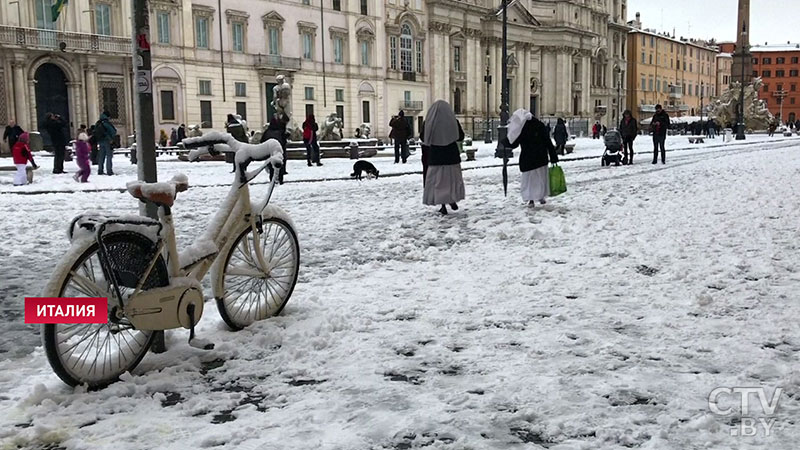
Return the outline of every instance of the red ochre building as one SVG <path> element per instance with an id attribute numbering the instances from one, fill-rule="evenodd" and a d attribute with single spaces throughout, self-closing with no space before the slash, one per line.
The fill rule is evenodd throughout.
<path id="1" fill-rule="evenodd" d="M 765 101 L 770 111 L 775 117 L 779 117 L 781 113 L 780 93 L 784 94 L 782 113 L 783 122 L 794 122 L 800 119 L 800 43 L 752 45 L 750 51 L 752 55 L 753 68 L 752 77 L 761 77 L 764 84 L 759 93 L 759 98 Z M 721 52 L 735 53 L 735 43 L 721 43 L 720 48 Z"/>

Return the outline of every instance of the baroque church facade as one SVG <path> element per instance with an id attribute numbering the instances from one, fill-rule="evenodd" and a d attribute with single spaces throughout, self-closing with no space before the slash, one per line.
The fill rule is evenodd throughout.
<path id="1" fill-rule="evenodd" d="M 312 112 L 318 120 L 333 112 L 343 118 L 345 137 L 364 122 L 371 125 L 373 136 L 388 137 L 388 121 L 402 108 L 416 134 L 429 105 L 441 98 L 452 104 L 466 131 L 480 136 L 485 118 L 499 117 L 501 65 L 502 13 L 498 2 L 486 0 L 321 0 L 221 0 L 150 0 L 150 21 L 156 132 L 187 124 L 199 124 L 208 129 L 222 129 L 227 113 L 241 114 L 253 128 L 267 122 L 272 113 L 272 89 L 277 75 L 284 75 L 292 86 L 292 112 L 297 124 Z M 26 130 L 37 130 L 46 112 L 57 112 L 68 119 L 73 132 L 81 124 L 92 124 L 104 109 L 109 111 L 125 145 L 134 128 L 130 2 L 121 0 L 71 0 L 55 22 L 50 9 L 55 0 L 0 1 L 0 122 L 16 119 Z M 611 127 L 618 118 L 619 105 L 625 105 L 625 86 L 626 0 L 511 0 L 508 4 L 508 72 L 511 113 L 518 108 L 531 109 L 538 117 L 565 117 L 579 128 L 597 119 Z M 486 73 L 493 79 L 487 89 Z"/>

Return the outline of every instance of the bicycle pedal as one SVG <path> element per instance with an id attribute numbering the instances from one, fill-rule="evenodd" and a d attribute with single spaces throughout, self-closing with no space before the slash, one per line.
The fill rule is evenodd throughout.
<path id="1" fill-rule="evenodd" d="M 189 339 L 189 346 L 203 350 L 211 350 L 215 348 L 215 344 L 207 340 L 196 338 L 192 338 L 194 339 Z"/>

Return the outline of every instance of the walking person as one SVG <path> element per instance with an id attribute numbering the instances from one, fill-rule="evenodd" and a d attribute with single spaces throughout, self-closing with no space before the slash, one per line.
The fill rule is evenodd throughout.
<path id="1" fill-rule="evenodd" d="M 633 164 L 634 154 L 633 143 L 638 133 L 638 125 L 636 120 L 632 116 L 632 112 L 629 110 L 625 110 L 619 125 L 619 130 L 623 140 L 623 157 L 622 164 L 624 165 Z"/>
<path id="2" fill-rule="evenodd" d="M 670 121 L 668 114 L 663 109 L 661 105 L 657 104 L 655 108 L 656 110 L 651 121 L 650 128 L 653 134 L 654 150 L 652 164 L 657 164 L 659 148 L 661 153 L 661 158 L 662 164 L 665 164 L 665 143 L 668 127 L 669 129 Z"/>
<path id="3" fill-rule="evenodd" d="M 85 133 L 79 133 L 78 137 L 75 143 L 76 159 L 79 170 L 73 177 L 77 182 L 86 183 L 88 180 L 91 170 L 89 159 L 90 158 L 91 148 L 89 142 L 89 136 Z"/>
<path id="4" fill-rule="evenodd" d="M 393 117 L 388 125 L 392 128 L 391 129 L 389 137 L 394 140 L 394 146 L 395 164 L 399 163 L 402 158 L 402 164 L 405 164 L 409 155 L 408 139 L 410 136 L 410 129 L 407 121 L 404 116 L 404 111 L 400 110 L 397 116 Z"/>
<path id="5" fill-rule="evenodd" d="M 283 115 L 283 119 L 279 119 L 276 114 L 271 120 L 267 128 L 261 136 L 260 143 L 265 142 L 270 139 L 275 139 L 281 144 L 283 155 L 283 163 L 280 169 L 278 182 L 283 185 L 284 175 L 288 173 L 286 170 L 287 162 L 287 156 L 288 134 L 286 128 L 289 118 Z M 270 172 L 270 180 L 273 175 L 273 169 L 271 165 L 268 168 Z"/>
<path id="6" fill-rule="evenodd" d="M 186 132 L 186 128 L 185 124 L 181 123 L 177 130 L 177 142 L 181 142 L 183 140 L 187 137 Z"/>
<path id="7" fill-rule="evenodd" d="M 303 128 L 303 140 L 306 147 L 307 155 L 307 162 L 308 166 L 312 166 L 312 163 L 316 163 L 317 167 L 323 165 L 320 161 L 320 148 L 317 139 L 317 132 L 319 128 L 316 122 L 313 114 L 309 114 L 302 126 Z"/>
<path id="8" fill-rule="evenodd" d="M 112 142 L 117 134 L 117 130 L 110 121 L 108 112 L 104 110 L 95 126 L 93 137 L 96 141 L 99 149 L 98 154 L 98 175 L 104 175 L 104 162 L 105 164 L 105 174 L 110 176 L 114 175 L 113 170 L 113 155 Z"/>
<path id="9" fill-rule="evenodd" d="M 461 160 L 458 142 L 464 140 L 464 133 L 451 106 L 443 100 L 438 100 L 429 108 L 425 121 L 423 144 L 429 146 L 428 169 L 424 182 L 423 201 L 424 205 L 441 205 L 439 212 L 444 215 L 448 214 L 446 205 L 450 205 L 453 211 L 458 210 L 457 202 L 465 198 L 465 191 L 460 164 Z"/>
<path id="10" fill-rule="evenodd" d="M 565 146 L 569 136 L 564 120 L 562 118 L 558 118 L 557 123 L 554 129 L 553 133 L 553 137 L 556 143 L 556 149 L 559 155 L 564 156 L 565 154 Z"/>
<path id="11" fill-rule="evenodd" d="M 54 166 L 52 174 L 64 174 L 63 166 L 65 156 L 67 141 L 64 131 L 66 123 L 60 115 L 48 112 L 45 117 L 43 127 L 49 134 L 54 151 Z"/>
<path id="12" fill-rule="evenodd" d="M 13 183 L 16 187 L 28 184 L 26 169 L 27 171 L 27 162 L 30 161 L 34 169 L 39 168 L 34 161 L 29 146 L 29 135 L 27 132 L 23 132 L 17 139 L 12 150 L 13 161 L 17 169 L 14 178 Z"/>
<path id="13" fill-rule="evenodd" d="M 177 129 L 173 127 L 171 130 L 170 136 L 169 143 L 172 146 L 176 146 L 179 141 L 177 133 Z"/>
<path id="14" fill-rule="evenodd" d="M 232 114 L 228 114 L 226 119 L 225 126 L 226 132 L 232 136 L 236 141 L 247 143 L 249 142 L 245 129 L 241 122 Z M 226 152 L 225 155 L 225 162 L 232 164 L 231 174 L 236 171 L 235 160 L 235 153 Z"/>
<path id="15" fill-rule="evenodd" d="M 525 109 L 517 109 L 509 121 L 507 136 L 504 144 L 513 149 L 521 145 L 521 151 L 519 159 L 519 165 L 521 173 L 521 194 L 524 201 L 528 202 L 528 206 L 533 207 L 538 200 L 542 205 L 546 203 L 545 197 L 550 194 L 548 163 L 558 163 L 558 156 L 544 124 Z"/>
<path id="16" fill-rule="evenodd" d="M 9 150 L 13 149 L 14 145 L 17 141 L 19 137 L 24 131 L 15 121 L 14 119 L 11 119 L 8 124 L 5 128 L 2 139 L 8 142 Z"/>
<path id="17" fill-rule="evenodd" d="M 89 128 L 88 132 L 90 148 L 91 148 L 90 156 L 90 160 L 92 165 L 98 165 L 98 153 L 99 155 L 98 147 L 98 143 L 96 139 L 95 134 L 96 125 L 92 124 Z"/>

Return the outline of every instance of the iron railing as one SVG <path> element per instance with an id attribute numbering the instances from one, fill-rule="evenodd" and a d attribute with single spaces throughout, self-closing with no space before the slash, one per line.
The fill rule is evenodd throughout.
<path id="1" fill-rule="evenodd" d="M 423 108 L 423 101 L 411 101 L 401 100 L 399 103 L 399 108 L 404 110 L 415 111 L 421 111 Z"/>
<path id="2" fill-rule="evenodd" d="M 263 55 L 259 54 L 257 56 L 255 64 L 257 68 L 285 69 L 290 70 L 299 70 L 301 67 L 301 59 L 299 58 L 285 57 L 281 55 Z"/>

